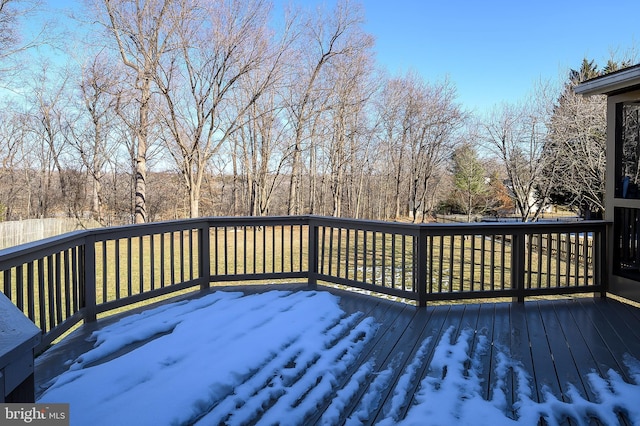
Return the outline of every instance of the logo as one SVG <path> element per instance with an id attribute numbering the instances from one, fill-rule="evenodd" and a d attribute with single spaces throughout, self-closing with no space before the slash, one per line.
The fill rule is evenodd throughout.
<path id="1" fill-rule="evenodd" d="M 50 426 L 69 426 L 69 404 L 39 404 L 8 403 L 6 404 L 0 404 L 0 425 L 27 425 Z"/>

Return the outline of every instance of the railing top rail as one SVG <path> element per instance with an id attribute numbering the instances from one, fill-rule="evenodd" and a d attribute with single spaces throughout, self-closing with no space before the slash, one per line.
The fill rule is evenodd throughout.
<path id="1" fill-rule="evenodd" d="M 52 237 L 7 248 L 0 250 L 0 270 L 5 270 L 19 264 L 23 264 L 29 262 L 84 244 L 86 237 L 94 230 L 79 230 Z"/>
<path id="2" fill-rule="evenodd" d="M 527 232 L 541 233 L 550 232 L 566 231 L 577 230 L 584 231 L 602 229 L 613 222 L 601 220 L 570 222 L 481 222 L 459 223 L 417 223 L 341 218 L 310 215 L 309 220 L 316 224 L 331 225 L 338 227 L 377 229 L 395 231 L 401 231 L 405 233 L 413 233 L 417 230 L 424 229 L 437 234 L 470 229 L 474 231 L 464 232 L 471 234 L 489 234 L 493 233 L 504 234 Z"/>
<path id="3" fill-rule="evenodd" d="M 310 224 L 315 224 L 346 228 L 355 229 L 372 229 L 390 232 L 399 232 L 407 234 L 416 234 L 419 228 L 416 224 L 404 222 L 396 222 L 376 220 L 354 219 L 333 217 L 317 216 L 312 215 L 308 217 Z"/>
<path id="4" fill-rule="evenodd" d="M 492 223 L 483 222 L 475 223 L 460 223 L 452 224 L 448 223 L 426 224 L 421 224 L 417 226 L 428 229 L 431 233 L 441 233 L 445 234 L 454 231 L 465 230 L 469 229 L 469 234 L 511 234 L 516 233 L 520 234 L 529 233 L 585 232 L 601 230 L 613 223 L 608 221 L 598 220 L 596 221 L 564 222 L 518 222 L 512 223 L 508 222 Z"/>

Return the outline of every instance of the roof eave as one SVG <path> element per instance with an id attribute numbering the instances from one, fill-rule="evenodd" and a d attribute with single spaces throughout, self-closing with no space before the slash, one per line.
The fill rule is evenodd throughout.
<path id="1" fill-rule="evenodd" d="M 620 71 L 583 82 L 574 87 L 575 93 L 587 96 L 604 94 L 607 95 L 632 90 L 640 86 L 640 66 L 634 66 Z"/>

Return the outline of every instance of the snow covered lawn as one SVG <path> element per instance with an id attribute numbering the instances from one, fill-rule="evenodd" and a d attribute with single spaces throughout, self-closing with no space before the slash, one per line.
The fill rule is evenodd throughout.
<path id="1" fill-rule="evenodd" d="M 563 402 L 548 392 L 543 404 L 531 400 L 532 383 L 529 373 L 505 353 L 498 353 L 491 401 L 481 397 L 480 361 L 490 343 L 483 339 L 470 351 L 474 330 L 465 329 L 455 338 L 452 327 L 440 338 L 424 377 L 417 377 L 423 369 L 430 337 L 425 339 L 411 362 L 401 372 L 393 361 L 382 372 L 373 359 L 361 359 L 364 349 L 379 329 L 376 320 L 359 313 L 348 315 L 341 309 L 337 297 L 322 291 L 270 292 L 245 296 L 238 292 L 216 292 L 201 298 L 166 305 L 127 317 L 94 333 L 95 347 L 71 362 L 68 371 L 59 376 L 38 402 L 69 402 L 73 425 L 160 425 L 164 424 L 239 425 L 247 423 L 297 425 L 316 413 L 318 407 L 330 402 L 321 419 L 322 424 L 360 425 L 380 406 L 379 390 L 394 387 L 380 424 L 445 425 L 457 424 L 484 425 L 516 424 L 535 425 L 542 416 L 551 425 L 568 416 L 588 425 L 590 417 L 598 417 L 604 424 L 617 424 L 616 411 L 625 411 L 634 424 L 640 424 L 640 363 L 629 356 L 626 367 L 636 383 L 627 383 L 613 370 L 605 378 L 593 373 L 586 378 L 598 399 L 597 403 L 586 401 L 577 391 L 569 395 L 570 402 Z M 516 420 L 506 416 L 505 379 L 510 372 L 515 375 Z M 412 382 L 421 385 L 406 416 L 402 419 Z M 113 360 L 109 356 L 135 342 L 147 342 Z M 344 413 L 361 389 L 364 393 L 354 410 Z M 349 379 L 344 376 L 355 371 Z"/>

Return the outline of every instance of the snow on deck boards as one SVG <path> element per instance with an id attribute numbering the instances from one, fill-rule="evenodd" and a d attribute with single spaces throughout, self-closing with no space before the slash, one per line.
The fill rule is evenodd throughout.
<path id="1" fill-rule="evenodd" d="M 536 424 L 542 419 L 549 424 L 588 423 L 595 418 L 602 424 L 640 424 L 640 309 L 609 299 L 582 298 L 553 301 L 531 301 L 524 304 L 497 303 L 442 305 L 419 308 L 377 297 L 319 286 L 318 291 L 306 291 L 306 285 L 274 285 L 266 286 L 230 286 L 197 299 L 185 299 L 139 315 L 127 314 L 84 327 L 36 359 L 36 394 L 39 402 L 70 402 L 72 424 L 81 424 L 90 417 L 92 424 L 113 423 L 112 411 L 118 411 L 120 424 L 195 424 L 412 424 Z M 140 407 L 154 408 L 150 417 L 131 417 L 140 415 Z M 97 329 L 94 341 L 86 340 Z"/>

